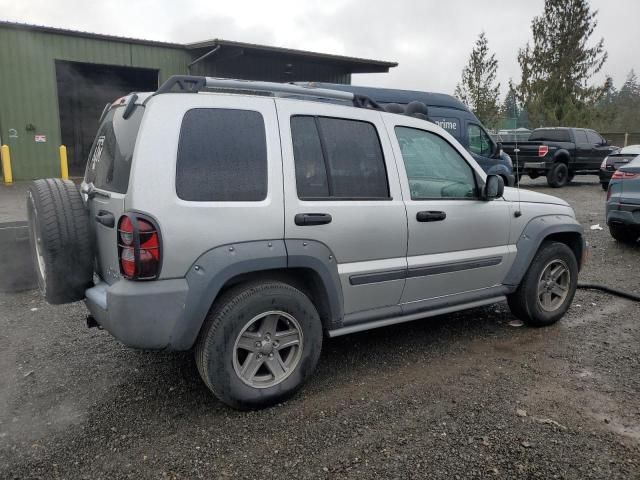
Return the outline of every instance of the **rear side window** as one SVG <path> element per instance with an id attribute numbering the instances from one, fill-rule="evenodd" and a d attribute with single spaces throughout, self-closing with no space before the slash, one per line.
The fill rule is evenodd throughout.
<path id="1" fill-rule="evenodd" d="M 258 112 L 254 111 L 227 109 L 207 109 L 190 109 L 185 115 L 182 123 L 178 148 L 176 176 L 176 190 L 179 198 L 190 201 L 260 201 L 266 198 L 268 186 L 266 136 L 263 116 Z"/>
<path id="2" fill-rule="evenodd" d="M 539 141 L 547 140 L 548 141 L 567 142 L 571 141 L 569 132 L 568 130 L 548 129 L 538 129 L 531 133 L 529 140 L 534 141 L 538 140 Z"/>
<path id="3" fill-rule="evenodd" d="M 85 174 L 85 182 L 94 184 L 96 188 L 118 193 L 127 193 L 131 164 L 135 143 L 145 107 L 138 106 L 127 120 L 122 118 L 125 106 L 110 109 L 99 128 L 90 153 Z"/>
<path id="4" fill-rule="evenodd" d="M 384 159 L 376 128 L 368 122 L 336 118 L 305 116 L 294 116 L 291 120 L 291 125 L 298 196 L 302 199 L 366 199 L 376 200 L 389 198 L 389 189 Z"/>

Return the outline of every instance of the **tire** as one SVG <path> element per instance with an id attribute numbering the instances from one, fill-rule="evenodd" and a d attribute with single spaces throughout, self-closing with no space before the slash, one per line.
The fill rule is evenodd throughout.
<path id="1" fill-rule="evenodd" d="M 622 225 L 613 224 L 609 226 L 609 230 L 612 237 L 617 241 L 621 243 L 630 244 L 635 244 L 637 239 L 640 235 L 638 231 Z"/>
<path id="2" fill-rule="evenodd" d="M 577 287 L 578 267 L 577 261 L 573 252 L 567 245 L 559 242 L 544 242 L 539 249 L 520 284 L 515 292 L 507 297 L 508 303 L 512 313 L 527 325 L 537 327 L 548 326 L 558 321 L 566 312 L 571 304 Z M 553 274 L 556 266 L 560 266 L 564 269 L 557 281 L 549 285 L 544 282 L 547 273 Z M 561 296 L 558 289 L 547 292 L 552 302 L 545 306 L 541 297 L 545 293 L 538 290 L 553 287 L 563 287 Z"/>
<path id="3" fill-rule="evenodd" d="M 231 407 L 244 410 L 269 406 L 287 399 L 297 391 L 314 371 L 320 356 L 323 336 L 322 325 L 316 309 L 310 299 L 299 290 L 288 284 L 276 281 L 261 281 L 237 286 L 230 289 L 214 304 L 202 328 L 195 350 L 196 363 L 202 379 L 215 396 Z M 286 347 L 277 344 L 278 337 L 284 343 L 282 332 L 286 330 L 298 333 L 298 344 Z M 246 366 L 254 366 L 255 375 L 243 371 Z M 295 335 L 289 335 L 290 341 L 295 342 Z M 276 368 L 278 364 L 285 367 L 281 370 Z"/>
<path id="4" fill-rule="evenodd" d="M 608 189 L 608 183 L 601 183 L 601 186 L 604 191 L 607 191 Z"/>
<path id="5" fill-rule="evenodd" d="M 549 186 L 553 188 L 560 188 L 566 185 L 569 181 L 569 171 L 567 165 L 563 163 L 559 162 L 553 165 L 547 174 L 547 181 Z"/>
<path id="6" fill-rule="evenodd" d="M 29 228 L 30 247 L 39 287 L 50 304 L 61 304 L 75 302 L 84 298 L 86 289 L 93 285 L 93 251 L 89 225 L 89 216 L 76 185 L 72 181 L 57 179 L 43 179 L 32 182 L 28 189 L 27 205 Z"/>

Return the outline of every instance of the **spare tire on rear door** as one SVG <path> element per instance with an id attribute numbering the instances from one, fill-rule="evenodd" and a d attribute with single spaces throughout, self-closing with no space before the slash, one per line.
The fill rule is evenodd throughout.
<path id="1" fill-rule="evenodd" d="M 72 181 L 57 179 L 41 179 L 32 182 L 28 190 L 27 204 L 31 250 L 39 285 L 49 303 L 54 304 L 70 303 L 84 298 L 86 289 L 93 284 L 93 252 L 88 212 L 76 185 Z"/>

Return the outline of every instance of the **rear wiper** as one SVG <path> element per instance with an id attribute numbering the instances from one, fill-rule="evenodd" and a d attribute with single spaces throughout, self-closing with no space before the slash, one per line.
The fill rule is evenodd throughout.
<path id="1" fill-rule="evenodd" d="M 92 182 L 86 184 L 82 187 L 81 192 L 81 193 L 86 195 L 88 199 L 92 199 L 96 196 L 100 196 L 106 198 L 110 198 L 110 194 L 106 192 L 104 192 L 97 190 Z"/>

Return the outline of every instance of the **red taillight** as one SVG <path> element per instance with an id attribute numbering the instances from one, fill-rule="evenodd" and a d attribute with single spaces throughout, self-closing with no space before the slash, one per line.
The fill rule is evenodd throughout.
<path id="1" fill-rule="evenodd" d="M 546 156 L 549 150 L 548 146 L 544 145 L 540 145 L 538 151 L 538 157 L 542 157 Z"/>
<path id="2" fill-rule="evenodd" d="M 622 180 L 629 179 L 637 178 L 640 174 L 631 172 L 623 172 L 619 170 L 618 170 L 612 175 L 612 179 Z"/>
<path id="3" fill-rule="evenodd" d="M 118 250 L 121 274 L 126 278 L 133 280 L 152 280 L 158 277 L 161 263 L 161 253 L 160 236 L 157 228 L 152 221 L 137 214 L 128 214 L 121 217 L 118 224 Z"/>

